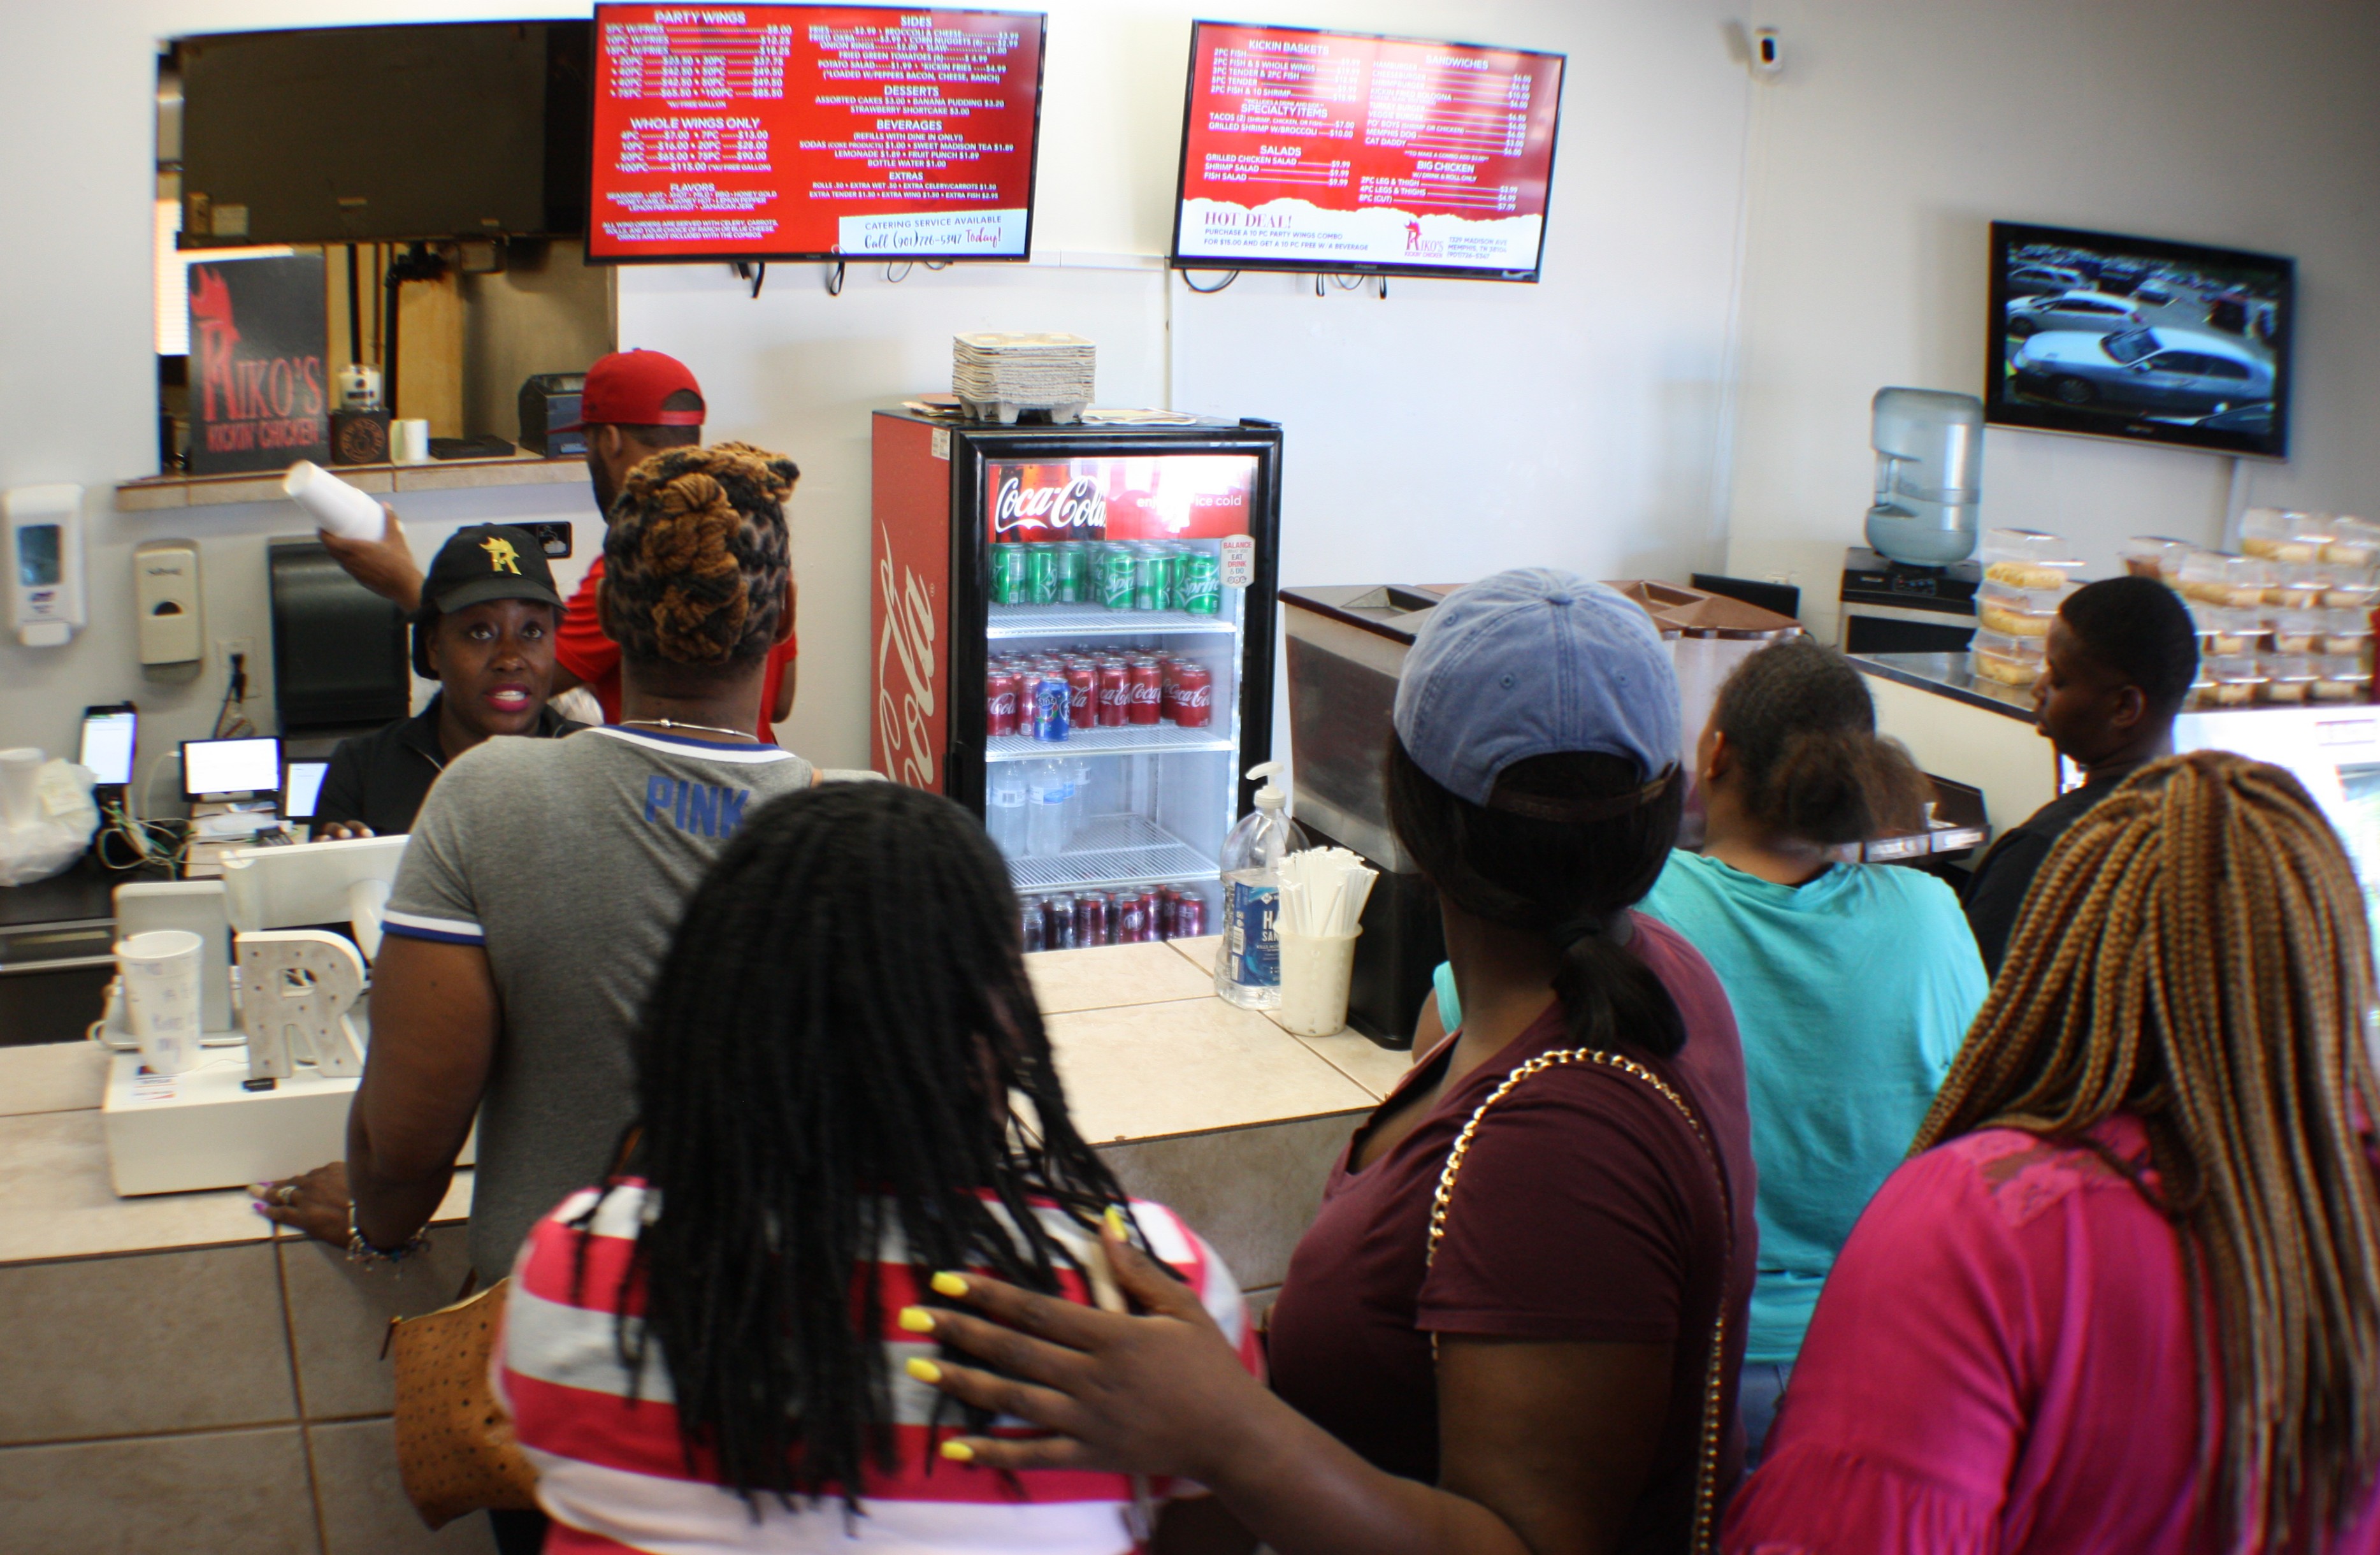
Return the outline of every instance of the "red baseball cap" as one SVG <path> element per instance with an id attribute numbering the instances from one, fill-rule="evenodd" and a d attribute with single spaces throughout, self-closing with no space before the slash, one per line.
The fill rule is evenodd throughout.
<path id="1" fill-rule="evenodd" d="M 638 349 L 612 353 L 599 359 L 586 372 L 578 419 L 556 431 L 579 431 L 589 425 L 700 426 L 705 420 L 705 409 L 672 410 L 662 408 L 667 396 L 683 389 L 701 398 L 699 384 L 690 371 L 675 358 L 657 351 Z"/>

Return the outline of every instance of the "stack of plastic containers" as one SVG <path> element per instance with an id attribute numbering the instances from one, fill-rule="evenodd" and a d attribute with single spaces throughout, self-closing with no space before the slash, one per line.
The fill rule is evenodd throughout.
<path id="1" fill-rule="evenodd" d="M 2062 537 L 2038 531 L 1998 528 L 1985 532 L 1979 555 L 1985 570 L 1977 600 L 1979 626 L 1971 648 L 1976 674 L 2010 686 L 2027 686 L 2039 677 L 2046 636 L 2059 605 L 2076 586 L 2073 576 L 2082 566 Z"/>

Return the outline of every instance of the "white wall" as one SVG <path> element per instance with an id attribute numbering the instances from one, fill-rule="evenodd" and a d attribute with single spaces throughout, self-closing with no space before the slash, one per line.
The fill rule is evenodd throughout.
<path id="1" fill-rule="evenodd" d="M 2244 461 L 2247 501 L 2351 512 L 2380 506 L 2380 446 L 2372 432 L 2380 370 L 2380 95 L 2371 85 L 2380 6 L 2360 3 L 2168 0 L 2123 6 L 2053 0 L 1765 0 L 1759 18 L 1781 29 L 1789 69 L 1755 94 L 1742 404 L 1729 554 L 1734 572 L 1799 574 L 1807 620 L 1830 634 L 1835 576 L 1873 496 L 1867 401 L 1888 383 L 1979 393 L 1984 380 L 1987 225 L 1998 217 L 2293 254 L 2299 261 L 2296 405 L 2289 462 Z M 2125 536 L 2152 532 L 2215 543 L 2226 511 L 2232 461 L 2213 455 L 1995 427 L 1985 436 L 1984 521 L 2065 533 L 2103 577 Z"/>
<path id="2" fill-rule="evenodd" d="M 1755 88 L 1724 43 L 1727 0 L 1275 0 L 1235 15 L 1567 50 L 1571 62 L 1542 285 L 1399 281 L 1386 301 L 1254 273 L 1211 298 L 1123 257 L 1164 250 L 1182 103 L 1191 0 L 1051 0 L 1037 252 L 1046 263 L 915 272 L 899 285 L 856 268 L 841 298 L 822 295 L 818 267 L 779 267 L 756 303 L 718 266 L 629 269 L 620 278 L 621 340 L 684 356 L 711 393 L 712 431 L 786 450 L 806 470 L 794 515 L 804 588 L 802 690 L 786 740 L 825 761 L 858 762 L 867 752 L 867 409 L 946 383 L 949 335 L 980 327 L 1075 330 L 1099 342 L 1102 399 L 1281 419 L 1287 427 L 1283 581 L 1457 580 L 1500 565 L 1547 561 L 1605 575 L 1670 575 L 1725 560 L 1738 572 L 1799 571 L 1816 621 L 1867 501 L 1866 400 L 1887 383 L 1971 388 L 1981 380 L 1984 225 L 1994 215 L 2093 225 L 2297 253 L 2305 301 L 2298 458 L 2253 472 L 2255 499 L 2380 507 L 2380 451 L 2362 436 L 2380 361 L 2380 312 L 2358 307 L 2380 281 L 2380 136 L 2364 70 L 2380 39 L 2380 6 L 2308 0 L 2077 6 L 2043 0 L 1763 0 L 1788 42 L 1786 78 Z M 298 528 L 281 504 L 116 516 L 108 488 L 154 468 L 148 300 L 153 40 L 175 33 L 254 27 L 585 13 L 584 5 L 436 0 L 112 0 L 0 9 L 0 182 L 12 195 L 0 274 L 0 486 L 64 480 L 90 486 L 93 629 L 63 651 L 0 646 L 0 742 L 67 747 L 81 705 L 132 695 L 152 715 L 148 748 L 203 731 L 223 682 L 158 686 L 133 664 L 127 556 L 140 540 L 172 535 L 205 541 L 210 636 L 263 638 L 261 538 Z M 1996 430 L 1986 463 L 1988 515 L 2070 531 L 2104 560 L 2116 539 L 2143 530 L 2213 536 L 2227 468 L 2209 456 Z M 425 552 L 456 524 L 492 516 L 593 516 L 578 487 L 412 498 L 399 504 Z"/>

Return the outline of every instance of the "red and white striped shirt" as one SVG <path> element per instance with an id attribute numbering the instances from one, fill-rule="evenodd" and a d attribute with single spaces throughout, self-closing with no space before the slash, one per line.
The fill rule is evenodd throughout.
<path id="1" fill-rule="evenodd" d="M 547 1555 L 635 1551 L 658 1555 L 868 1550 L 892 1555 L 1120 1555 L 1135 1548 L 1127 1522 L 1133 1493 L 1124 1475 L 1038 1470 L 1012 1476 L 933 1456 L 932 1427 L 939 1392 L 905 1376 L 905 1361 L 940 1354 L 933 1340 L 899 1330 L 895 1314 L 920 1294 L 896 1226 L 880 1248 L 880 1322 L 900 1468 L 889 1476 L 871 1470 L 855 1520 L 836 1498 L 790 1510 L 765 1495 L 754 1505 L 687 1465 L 666 1366 L 649 1354 L 633 1404 L 617 1340 L 623 1281 L 649 1197 L 642 1183 L 625 1180 L 611 1190 L 584 1233 L 567 1224 L 587 1211 L 596 1190 L 576 1194 L 535 1226 L 518 1259 L 492 1370 L 525 1452 L 540 1472 L 539 1500 L 553 1520 Z M 1212 1248 L 1165 1207 L 1135 1200 L 1133 1212 L 1153 1252 L 1183 1275 L 1253 1373 L 1262 1369 L 1257 1340 L 1237 1283 Z M 1053 1207 L 1038 1211 L 1051 1237 L 1081 1257 L 1097 1239 Z M 1085 1281 L 1062 1266 L 1061 1294 L 1090 1306 Z M 640 1288 L 625 1293 L 631 1324 L 642 1306 Z M 577 1280 L 581 1240 L 588 1240 L 584 1284 Z M 944 1437 L 958 1415 L 944 1408 Z M 994 1429 L 1027 1427 L 1004 1419 Z"/>

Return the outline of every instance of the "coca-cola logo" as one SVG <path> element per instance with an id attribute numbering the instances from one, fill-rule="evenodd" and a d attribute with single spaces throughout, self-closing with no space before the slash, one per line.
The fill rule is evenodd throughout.
<path id="1" fill-rule="evenodd" d="M 1014 691 L 1005 691 L 993 696 L 989 699 L 988 711 L 994 718 L 1013 716 L 1017 710 L 1018 697 Z"/>
<path id="2" fill-rule="evenodd" d="M 1130 702 L 1155 705 L 1160 700 L 1161 687 L 1156 684 L 1142 682 L 1129 686 L 1129 699 Z"/>
<path id="3" fill-rule="evenodd" d="M 1099 693 L 1099 701 L 1104 706 L 1121 707 L 1127 705 L 1132 699 L 1129 686 L 1110 685 L 1101 686 Z"/>
<path id="4" fill-rule="evenodd" d="M 1177 705 L 1185 708 L 1205 708 L 1211 704 L 1211 687 L 1203 686 L 1178 686 L 1175 696 Z"/>
<path id="5" fill-rule="evenodd" d="M 935 785 L 937 627 L 931 589 L 916 569 L 904 567 L 896 574 L 892 536 L 880 526 L 883 538 L 879 558 L 878 602 L 882 613 L 877 661 L 877 708 L 878 737 L 889 776 L 911 786 L 929 789 Z"/>
<path id="6" fill-rule="evenodd" d="M 1026 488 L 1014 477 L 1002 481 L 995 502 L 994 534 L 1001 537 L 1025 528 L 1062 532 L 1104 534 L 1107 503 L 1095 482 L 1079 479 L 1063 487 Z"/>

